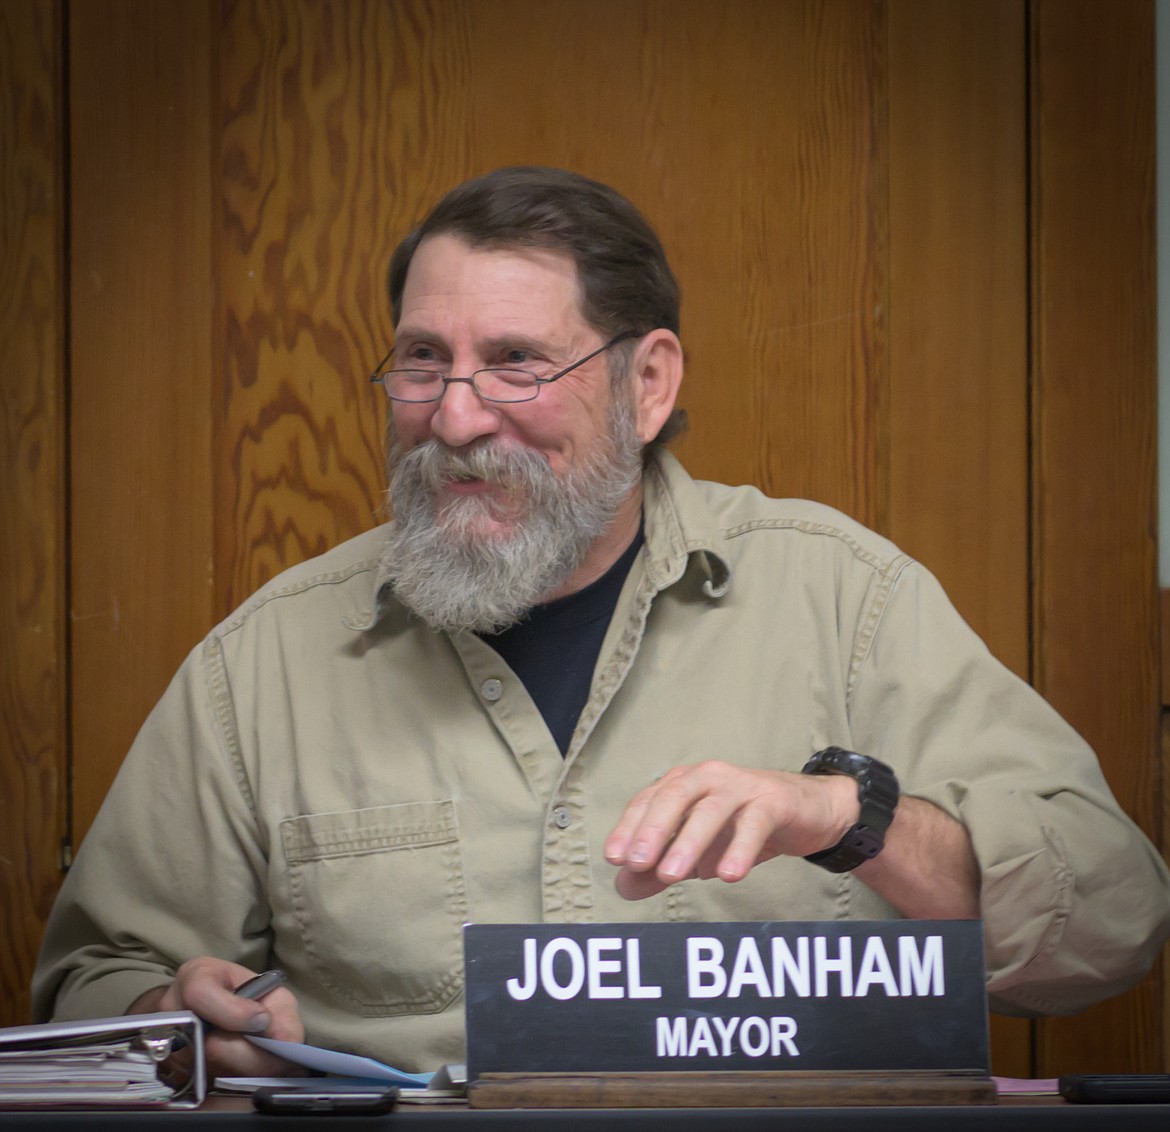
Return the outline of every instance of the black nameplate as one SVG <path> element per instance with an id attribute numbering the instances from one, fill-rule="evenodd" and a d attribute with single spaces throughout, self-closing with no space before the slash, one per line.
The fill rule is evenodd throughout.
<path id="1" fill-rule="evenodd" d="M 470 925 L 464 927 L 469 1075 L 473 1078 L 485 1072 L 602 1072 L 750 1070 L 902 1070 L 989 1071 L 988 1029 L 981 922 L 975 921 Z"/>

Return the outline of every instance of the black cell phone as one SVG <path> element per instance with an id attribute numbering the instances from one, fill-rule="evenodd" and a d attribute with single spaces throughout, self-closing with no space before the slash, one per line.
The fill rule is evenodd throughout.
<path id="1" fill-rule="evenodd" d="M 252 1095 L 252 1103 L 257 1111 L 267 1114 L 373 1114 L 390 1112 L 395 1107 L 399 1093 L 398 1086 L 347 1088 L 331 1088 L 326 1085 L 321 1087 L 289 1087 L 267 1086 L 257 1089 Z"/>
<path id="2" fill-rule="evenodd" d="M 1058 1082 L 1059 1094 L 1068 1101 L 1080 1103 L 1170 1103 L 1170 1074 L 1070 1074 L 1060 1076 Z"/>

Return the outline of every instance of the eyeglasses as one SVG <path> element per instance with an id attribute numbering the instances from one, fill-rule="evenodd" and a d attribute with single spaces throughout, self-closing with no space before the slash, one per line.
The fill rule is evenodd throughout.
<path id="1" fill-rule="evenodd" d="M 427 403 L 440 401 L 450 383 L 469 383 L 480 398 L 487 402 L 516 403 L 534 400 L 538 395 L 541 386 L 554 382 L 621 342 L 637 336 L 637 331 L 628 330 L 619 334 L 595 350 L 552 375 L 545 378 L 523 369 L 501 367 L 477 370 L 468 377 L 451 377 L 436 369 L 402 368 L 382 369 L 393 353 L 393 349 L 384 357 L 370 376 L 370 381 L 382 384 L 391 400 L 406 403 Z"/>

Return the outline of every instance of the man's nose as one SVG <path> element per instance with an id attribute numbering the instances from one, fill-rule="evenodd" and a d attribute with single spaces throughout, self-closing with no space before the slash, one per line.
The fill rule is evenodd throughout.
<path id="1" fill-rule="evenodd" d="M 450 447 L 459 448 L 485 436 L 494 435 L 500 428 L 500 413 L 492 403 L 482 400 L 468 379 L 457 379 L 448 382 L 430 422 L 432 434 Z"/>

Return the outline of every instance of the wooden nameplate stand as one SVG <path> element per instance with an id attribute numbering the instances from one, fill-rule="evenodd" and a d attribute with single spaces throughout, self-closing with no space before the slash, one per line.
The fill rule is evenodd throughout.
<path id="1" fill-rule="evenodd" d="M 996 1104 L 997 1087 L 988 1075 L 935 1072 L 791 1072 L 718 1071 L 714 1072 L 547 1073 L 484 1073 L 469 1084 L 468 1097 L 471 1108 L 596 1108 L 769 1107 L 955 1105 Z"/>

